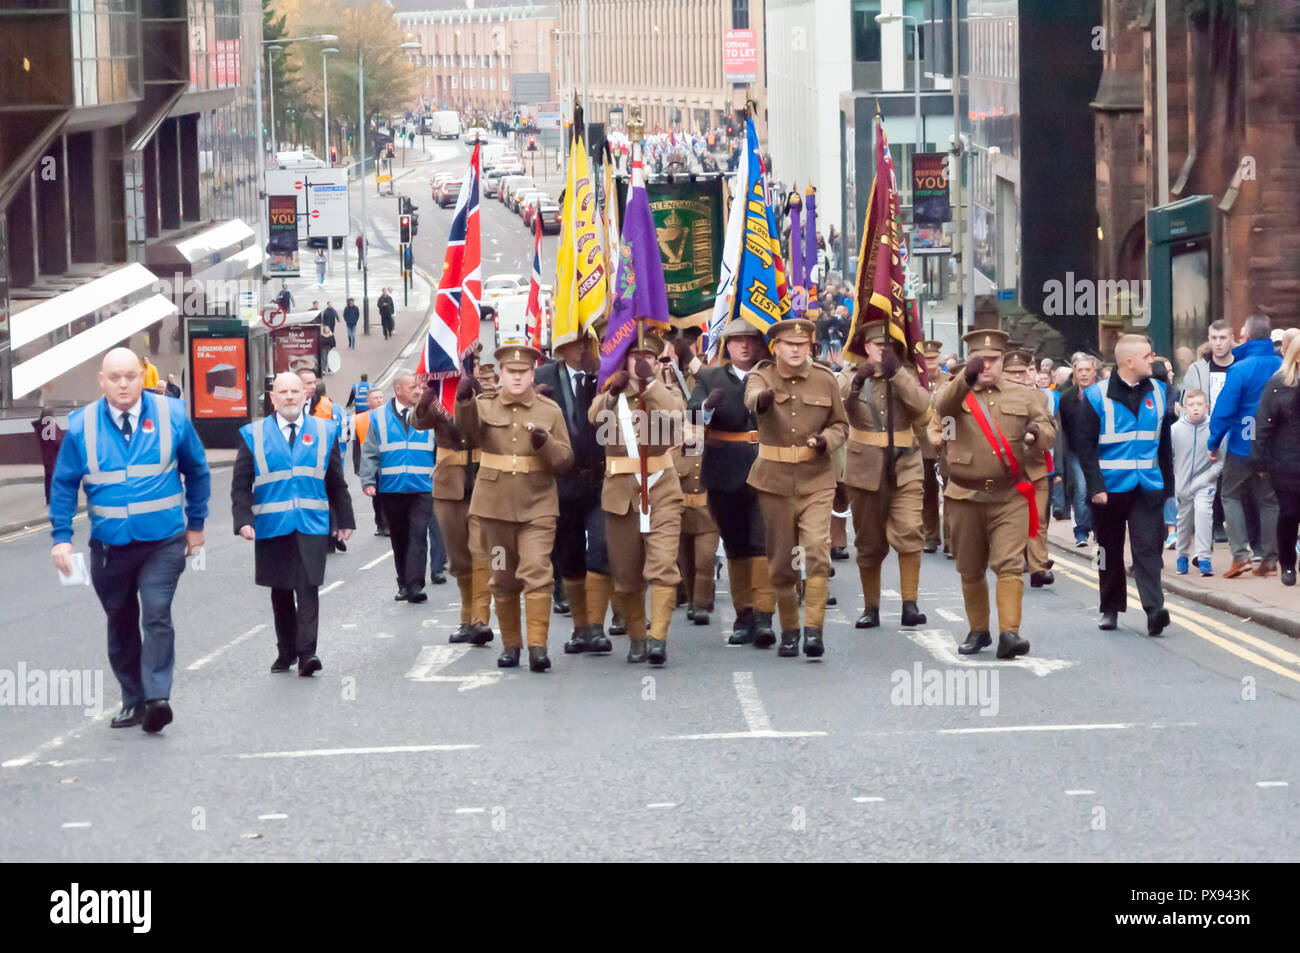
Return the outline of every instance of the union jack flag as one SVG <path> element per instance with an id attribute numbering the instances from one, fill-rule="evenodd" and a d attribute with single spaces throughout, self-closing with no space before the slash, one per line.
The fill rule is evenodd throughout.
<path id="1" fill-rule="evenodd" d="M 542 333 L 544 318 L 540 301 L 542 232 L 540 208 L 534 218 L 535 248 L 526 314 L 530 335 L 530 345 L 540 351 L 542 347 Z"/>
<path id="2" fill-rule="evenodd" d="M 480 166 L 480 145 L 476 144 L 459 194 L 444 256 L 441 276 L 417 372 L 428 375 L 428 387 L 441 388 L 439 400 L 449 411 L 454 409 L 455 393 L 463 368 L 462 362 L 478 339 L 480 326 L 481 254 L 479 207 Z"/>

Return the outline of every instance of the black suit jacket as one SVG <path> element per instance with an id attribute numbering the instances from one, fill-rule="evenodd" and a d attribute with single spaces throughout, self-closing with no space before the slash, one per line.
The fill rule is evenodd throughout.
<path id="1" fill-rule="evenodd" d="M 576 402 L 568 367 L 563 361 L 556 361 L 539 367 L 535 372 L 534 387 L 549 386 L 553 400 L 559 404 L 564 416 L 575 459 L 573 468 L 564 476 L 557 479 L 557 491 L 561 501 L 574 500 L 594 486 L 599 488 L 604 475 L 605 461 L 604 449 L 597 441 L 597 427 L 588 422 L 588 411 L 595 394 L 593 377 L 589 377 L 585 387 L 580 387 Z"/>
<path id="2" fill-rule="evenodd" d="M 319 586 L 323 581 L 329 536 L 325 534 L 294 534 L 255 540 L 255 581 L 257 585 L 276 588 L 292 588 L 302 572 L 309 584 Z M 254 458 L 246 443 L 241 438 L 233 471 L 231 494 L 233 525 L 235 534 L 244 525 L 255 525 L 252 509 L 253 495 L 252 485 L 255 474 Z M 337 444 L 331 451 L 325 478 L 326 492 L 339 529 L 355 529 L 356 525 L 349 493 L 345 481 Z"/>
<path id="3" fill-rule="evenodd" d="M 704 401 L 713 389 L 720 388 L 723 392 L 722 402 L 714 411 L 707 427 L 725 431 L 739 432 L 757 429 L 756 421 L 744 404 L 745 383 L 737 378 L 726 365 L 702 369 L 696 379 L 696 386 L 688 404 L 688 411 L 701 410 Z M 706 491 L 737 491 L 745 485 L 751 468 L 758 455 L 758 444 L 735 442 L 711 442 L 706 439 L 703 451 L 701 481 Z"/>

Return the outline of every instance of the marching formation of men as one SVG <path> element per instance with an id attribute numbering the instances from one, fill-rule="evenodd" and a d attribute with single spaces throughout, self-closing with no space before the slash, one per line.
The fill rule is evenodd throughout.
<path id="1" fill-rule="evenodd" d="M 525 644 L 531 671 L 549 670 L 549 628 L 558 577 L 574 620 L 565 653 L 610 653 L 611 609 L 628 635 L 627 662 L 665 665 L 672 612 L 685 602 L 689 622 L 708 624 L 723 553 L 735 619 L 728 644 L 777 649 L 779 657 L 824 657 L 835 500 L 851 514 L 863 608 L 856 629 L 881 627 L 881 570 L 891 551 L 898 559 L 901 628 L 925 625 L 920 589 L 922 554 L 942 547 L 955 558 L 969 630 L 957 650 L 968 656 L 993 645 L 1004 660 L 1031 650 L 1020 629 L 1025 572 L 1035 588 L 1054 584 L 1046 545 L 1057 395 L 1039 386 L 1031 353 L 1010 348 L 1006 332 L 981 328 L 963 336 L 967 359 L 939 369 L 939 342 L 924 342 L 918 369 L 885 322 L 865 323 L 845 350 L 850 362 L 839 374 L 811 357 L 812 322 L 788 318 L 762 332 L 739 318 L 723 328 L 719 362 L 706 368 L 686 336 L 668 340 L 645 328 L 600 388 L 592 341 L 562 344 L 553 363 L 522 342 L 469 358 L 453 393 L 407 370 L 396 372 L 391 400 L 373 388 L 355 422 L 354 466 L 394 555 L 398 602 L 424 603 L 427 537 L 439 529 L 460 594 L 460 620 L 448 641 L 483 646 L 501 634 L 500 668 L 518 667 Z M 135 355 L 119 348 L 106 355 L 99 378 L 105 398 L 73 414 L 51 486 L 52 558 L 62 573 L 73 573 L 71 526 L 78 486 L 85 485 L 91 520 L 91 577 L 108 617 L 110 661 L 122 687 L 123 709 L 111 724 L 157 731 L 168 723 L 173 649 L 170 603 L 187 555 L 202 546 L 209 480 L 204 451 L 180 401 L 145 393 Z M 230 493 L 234 532 L 254 543 L 254 582 L 270 589 L 277 650 L 271 672 L 318 673 L 319 592 L 328 551 L 343 550 L 356 525 L 341 458 L 350 430 L 311 372 L 278 374 L 269 395 L 272 413 L 241 428 Z M 1159 581 L 1161 513 L 1170 479 L 1170 396 L 1152 373 L 1149 341 L 1130 334 L 1115 345 L 1116 373 L 1079 393 L 1070 443 L 1081 465 L 1100 543 L 1101 629 L 1113 628 L 1127 604 L 1123 554 L 1126 528 L 1150 635 L 1169 625 Z"/>

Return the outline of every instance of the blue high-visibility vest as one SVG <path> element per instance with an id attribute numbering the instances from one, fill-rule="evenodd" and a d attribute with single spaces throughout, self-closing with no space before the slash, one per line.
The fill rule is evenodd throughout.
<path id="1" fill-rule="evenodd" d="M 243 426 L 239 432 L 253 454 L 255 466 L 253 497 L 254 530 L 257 538 L 270 538 L 295 533 L 326 535 L 329 531 L 329 507 L 325 478 L 334 438 L 333 424 L 304 414 L 299 417 L 299 430 L 292 450 L 280 428 L 277 417 L 273 414 L 260 420 Z"/>
<path id="2" fill-rule="evenodd" d="M 389 402 L 380 414 L 371 413 L 371 420 L 379 439 L 380 461 L 377 491 L 381 493 L 432 493 L 432 477 L 436 460 L 435 436 L 432 431 L 408 430 L 403 440 L 404 428 L 395 408 L 395 403 Z"/>
<path id="3" fill-rule="evenodd" d="M 133 541 L 154 541 L 173 537 L 186 529 L 183 488 L 177 466 L 175 432 L 185 422 L 185 407 L 180 401 L 143 392 L 139 420 L 128 444 L 111 414 L 106 397 L 70 413 L 66 439 L 74 441 L 87 463 L 82 479 L 91 523 L 91 537 L 111 545 L 124 545 Z"/>
<path id="4" fill-rule="evenodd" d="M 1164 485 L 1158 457 L 1160 438 L 1166 403 L 1166 383 L 1152 380 L 1153 390 L 1142 402 L 1136 416 L 1125 406 L 1106 398 L 1103 388 L 1108 382 L 1098 381 L 1085 392 L 1101 424 L 1098 445 L 1099 461 L 1107 492 L 1125 492 L 1138 488 L 1160 490 Z"/>

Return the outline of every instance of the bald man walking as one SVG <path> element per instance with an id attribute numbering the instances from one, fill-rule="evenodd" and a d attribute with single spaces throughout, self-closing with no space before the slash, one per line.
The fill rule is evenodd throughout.
<path id="1" fill-rule="evenodd" d="M 169 701 L 172 685 L 175 640 L 170 607 L 187 557 L 202 549 L 211 480 L 203 447 L 180 400 L 144 392 L 140 359 L 129 349 L 115 348 L 104 357 L 98 379 L 103 398 L 69 414 L 69 425 L 51 481 L 50 512 L 53 563 L 64 576 L 72 574 L 72 540 L 79 488 L 85 487 L 90 523 L 90 575 L 108 620 L 108 655 L 122 692 L 122 710 L 110 722 L 114 729 L 142 725 L 145 732 L 158 732 L 174 719 Z"/>

